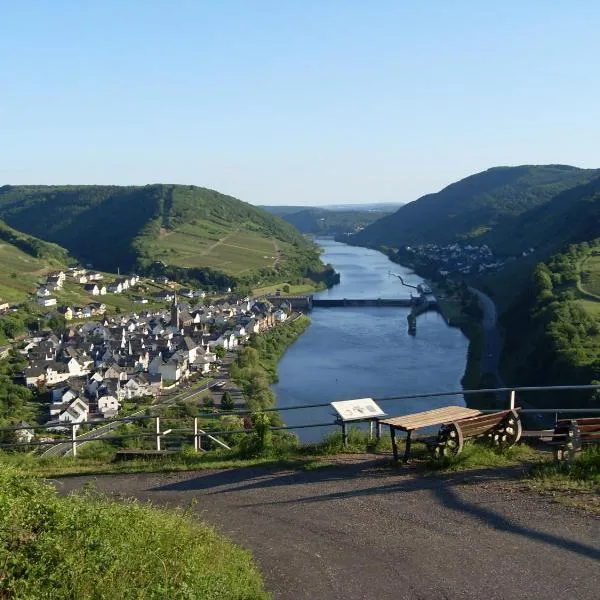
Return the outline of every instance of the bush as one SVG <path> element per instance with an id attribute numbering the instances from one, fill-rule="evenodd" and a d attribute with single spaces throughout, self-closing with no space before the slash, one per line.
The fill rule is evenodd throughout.
<path id="1" fill-rule="evenodd" d="M 252 562 L 250 554 L 221 538 L 210 528 L 194 521 L 184 514 L 164 511 L 134 502 L 122 503 L 111 502 L 90 491 L 81 495 L 59 498 L 51 487 L 10 467 L 4 467 L 0 474 L 0 554 L 3 558 L 0 582 L 0 598 L 16 598 L 26 600 L 76 598 L 80 600 L 95 598 L 143 599 L 164 598 L 186 599 L 205 598 L 249 599 L 266 598 L 261 579 Z"/>

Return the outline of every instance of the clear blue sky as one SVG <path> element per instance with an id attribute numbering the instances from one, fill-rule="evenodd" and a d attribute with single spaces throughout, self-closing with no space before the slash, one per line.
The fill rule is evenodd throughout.
<path id="1" fill-rule="evenodd" d="M 395 0 L 210 1 L 92 0 L 0 0 L 0 183 L 87 183 L 140 184 L 162 182 L 194 184 L 214 188 L 253 203 L 302 204 L 408 201 L 489 166 L 531 163 L 565 163 L 585 167 L 600 167 L 600 3 L 594 0 L 528 0 L 493 2 L 449 0 L 414 2 Z"/>

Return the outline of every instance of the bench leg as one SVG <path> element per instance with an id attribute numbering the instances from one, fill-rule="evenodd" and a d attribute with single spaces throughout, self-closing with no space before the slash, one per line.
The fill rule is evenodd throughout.
<path id="1" fill-rule="evenodd" d="M 390 425 L 390 432 L 392 447 L 394 459 L 396 461 L 398 461 L 398 450 L 396 436 L 396 432 L 394 427 Z"/>
<path id="2" fill-rule="evenodd" d="M 408 430 L 405 442 L 405 451 L 403 460 L 405 463 L 408 462 L 410 456 L 411 446 L 411 442 L 412 430 Z"/>

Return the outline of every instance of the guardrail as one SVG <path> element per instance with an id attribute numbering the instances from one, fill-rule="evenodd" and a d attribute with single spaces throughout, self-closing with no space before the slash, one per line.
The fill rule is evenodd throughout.
<path id="1" fill-rule="evenodd" d="M 21 426 L 0 427 L 0 432 L 32 430 L 36 431 L 64 429 L 71 432 L 69 437 L 55 438 L 51 440 L 0 443 L 0 448 L 36 447 L 68 445 L 68 452 L 76 458 L 78 446 L 97 440 L 114 441 L 139 438 L 154 438 L 155 450 L 161 451 L 163 438 L 177 434 L 186 438 L 192 438 L 195 451 L 199 452 L 204 450 L 202 442 L 206 439 L 223 448 L 230 449 L 228 445 L 216 436 L 251 433 L 254 429 L 207 431 L 199 428 L 199 418 L 232 415 L 250 415 L 250 410 L 242 408 L 228 411 L 214 409 L 201 411 L 189 419 L 193 419 L 193 426 L 161 430 L 161 415 L 130 416 L 112 419 L 97 419 L 76 423 L 31 425 L 25 428 Z M 574 385 L 570 386 L 548 386 L 510 387 L 400 395 L 372 398 L 378 403 L 403 400 L 460 396 L 507 393 L 509 409 L 517 406 L 517 394 L 533 392 L 585 391 L 600 390 L 600 385 Z M 153 432 L 147 431 L 117 435 L 105 435 L 102 431 L 95 437 L 93 429 L 77 437 L 77 433 L 81 427 L 98 425 L 101 429 L 111 424 L 130 423 L 154 420 Z M 553 415 L 553 421 L 558 420 L 559 415 L 576 414 L 600 414 L 600 408 L 585 408 L 558 407 L 554 408 L 521 408 L 521 414 L 542 415 Z M 272 431 L 288 430 L 293 431 L 308 428 L 341 426 L 343 432 L 347 424 L 336 420 L 324 423 L 309 423 L 300 425 L 271 427 Z M 331 402 L 323 402 L 302 405 L 274 408 L 266 408 L 261 412 L 282 412 L 327 407 L 331 406 Z M 529 438 L 538 433 L 542 436 L 548 429 L 529 431 Z M 497 409 L 482 409 L 482 412 L 495 412 Z M 187 419 L 179 418 L 170 421 L 181 421 Z M 161 409 L 159 405 L 152 409 Z"/>

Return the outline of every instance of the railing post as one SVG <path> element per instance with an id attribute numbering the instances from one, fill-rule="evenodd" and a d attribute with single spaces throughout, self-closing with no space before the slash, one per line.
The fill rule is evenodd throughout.
<path id="1" fill-rule="evenodd" d="M 72 423 L 71 426 L 72 453 L 74 458 L 76 458 L 77 454 L 77 446 L 76 437 L 77 427 L 75 423 Z"/>
<path id="2" fill-rule="evenodd" d="M 160 429 L 160 417 L 156 415 L 155 419 L 156 431 L 156 450 L 159 451 L 161 450 Z"/>
<path id="3" fill-rule="evenodd" d="M 510 408 L 511 410 L 515 408 L 515 400 L 516 394 L 515 390 L 511 390 L 510 395 Z"/>
<path id="4" fill-rule="evenodd" d="M 195 452 L 199 452 L 199 448 L 198 427 L 198 419 L 196 416 L 194 419 L 194 448 Z"/>

